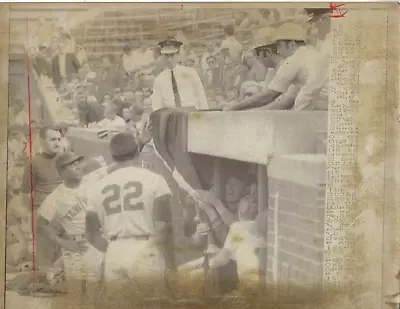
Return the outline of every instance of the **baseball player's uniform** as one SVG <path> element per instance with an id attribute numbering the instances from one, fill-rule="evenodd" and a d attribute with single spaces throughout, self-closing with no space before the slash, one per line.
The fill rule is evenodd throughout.
<path id="1" fill-rule="evenodd" d="M 156 247 L 151 240 L 155 231 L 152 217 L 154 201 L 162 196 L 171 194 L 166 181 L 159 175 L 145 169 L 134 167 L 125 163 L 120 163 L 95 186 L 88 197 L 88 206 L 90 210 L 98 213 L 104 236 L 108 239 L 109 243 L 105 258 L 104 276 L 106 281 L 126 279 L 145 278 L 162 275 L 164 263 Z"/>
<path id="2" fill-rule="evenodd" d="M 62 183 L 47 197 L 38 210 L 38 214 L 48 221 L 52 225 L 60 225 L 65 231 L 67 236 L 78 241 L 84 240 L 85 230 L 85 223 L 87 203 L 86 197 L 87 181 L 83 180 L 78 188 L 71 188 L 67 187 Z M 103 260 L 103 254 L 89 244 L 88 249 L 84 254 L 71 252 L 63 248 L 63 255 L 64 269 L 68 283 L 68 278 L 97 280 L 101 276 L 101 272 Z M 76 283 L 72 282 L 68 287 L 68 291 L 77 289 Z"/>

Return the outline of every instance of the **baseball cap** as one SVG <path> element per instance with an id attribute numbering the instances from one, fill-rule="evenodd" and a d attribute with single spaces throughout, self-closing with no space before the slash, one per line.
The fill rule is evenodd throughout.
<path id="1" fill-rule="evenodd" d="M 69 165 L 79 160 L 81 160 L 85 157 L 74 154 L 76 153 L 71 152 L 67 151 L 69 152 L 64 152 L 57 155 L 55 159 L 55 165 L 57 170 L 60 171 L 60 169 Z"/>
<path id="2" fill-rule="evenodd" d="M 161 49 L 161 54 L 165 55 L 168 54 L 172 54 L 177 53 L 180 49 L 181 45 L 183 44 L 182 42 L 175 39 L 167 39 L 169 40 L 165 40 L 158 43 L 160 44 L 158 44 Z"/>
<path id="3" fill-rule="evenodd" d="M 120 132 L 115 135 L 111 138 L 110 145 L 110 151 L 113 156 L 119 156 L 123 155 L 136 154 L 138 150 L 138 146 L 135 137 L 132 133 L 128 132 Z"/>

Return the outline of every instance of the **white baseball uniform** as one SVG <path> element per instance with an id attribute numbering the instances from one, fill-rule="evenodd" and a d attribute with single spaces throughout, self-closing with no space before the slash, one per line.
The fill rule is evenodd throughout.
<path id="1" fill-rule="evenodd" d="M 83 179 L 79 187 L 75 188 L 66 187 L 62 182 L 44 201 L 38 210 L 38 214 L 47 220 L 50 224 L 55 225 L 59 224 L 65 231 L 68 236 L 78 241 L 85 240 L 85 224 L 87 208 L 87 188 L 88 182 Z M 84 254 L 71 252 L 63 248 L 63 259 L 65 272 L 67 278 L 81 279 L 88 279 L 96 281 L 100 277 L 101 273 L 104 254 L 88 244 L 88 249 Z M 76 283 L 72 283 L 68 287 L 69 290 L 76 289 Z"/>
<path id="2" fill-rule="evenodd" d="M 99 182 L 89 195 L 88 204 L 89 209 L 98 213 L 104 236 L 110 241 L 105 258 L 105 278 L 108 282 L 112 280 L 131 279 L 141 277 L 161 276 L 164 263 L 157 248 L 152 244 L 151 239 L 155 231 L 152 217 L 154 203 L 156 199 L 162 196 L 171 194 L 169 187 L 163 177 L 148 170 L 124 164 L 120 164 Z"/>

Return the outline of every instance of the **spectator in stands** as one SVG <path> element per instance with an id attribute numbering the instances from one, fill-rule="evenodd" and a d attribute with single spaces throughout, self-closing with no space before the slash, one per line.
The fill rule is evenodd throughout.
<path id="1" fill-rule="evenodd" d="M 208 89 L 215 89 L 222 88 L 223 84 L 223 67 L 221 67 L 217 61 L 217 57 L 214 55 L 209 55 L 206 60 L 207 62 L 208 68 L 205 75 L 203 79 L 205 87 Z"/>
<path id="2" fill-rule="evenodd" d="M 113 96 L 110 94 L 106 93 L 103 97 L 101 101 L 100 102 L 101 106 L 105 107 L 105 105 L 113 101 Z"/>
<path id="3" fill-rule="evenodd" d="M 105 93 L 109 93 L 113 92 L 115 88 L 120 88 L 122 85 L 122 79 L 124 74 L 123 70 L 124 70 L 121 66 L 115 63 L 113 57 L 110 55 L 102 55 L 102 62 L 100 66 L 99 75 L 100 73 L 100 79 L 98 83 L 99 89 L 98 93 L 101 98 Z"/>
<path id="4" fill-rule="evenodd" d="M 135 94 L 135 105 L 139 107 L 142 107 L 143 105 L 144 95 L 143 91 L 136 91 Z"/>
<path id="5" fill-rule="evenodd" d="M 228 49 L 229 55 L 230 58 L 235 62 L 239 62 L 240 60 L 241 55 L 242 51 L 242 44 L 234 37 L 235 31 L 234 26 L 232 25 L 228 25 L 224 28 L 225 38 L 221 43 L 220 49 Z"/>
<path id="6" fill-rule="evenodd" d="M 245 53 L 244 58 L 247 64 L 250 68 L 250 70 L 247 75 L 247 80 L 251 80 L 259 82 L 264 80 L 266 76 L 266 70 L 263 64 L 258 60 L 255 49 L 250 49 Z"/>
<path id="7" fill-rule="evenodd" d="M 111 130 L 114 129 L 125 129 L 126 126 L 125 121 L 122 117 L 118 116 L 117 113 L 119 107 L 114 103 L 109 103 L 105 105 L 105 117 L 103 120 L 99 121 L 95 127 L 99 127 L 99 128 Z"/>
<path id="8" fill-rule="evenodd" d="M 68 139 L 66 138 L 66 134 L 68 130 L 69 126 L 68 124 L 64 123 L 60 123 L 57 127 L 61 135 L 61 150 L 62 152 L 73 151 L 72 149 L 72 145 Z"/>
<path id="9" fill-rule="evenodd" d="M 208 104 L 206 95 L 201 81 L 196 71 L 192 68 L 181 66 L 177 64 L 181 42 L 172 39 L 170 40 L 166 40 L 159 43 L 162 49 L 161 53 L 168 59 L 169 68 L 160 73 L 155 79 L 152 99 L 153 111 L 164 107 L 186 107 L 200 109 L 208 109 Z"/>
<path id="10" fill-rule="evenodd" d="M 26 206 L 30 204 L 29 201 L 33 198 L 33 204 L 36 210 L 38 209 L 44 200 L 61 182 L 60 177 L 55 167 L 54 160 L 57 154 L 61 152 L 61 135 L 57 128 L 50 126 L 46 126 L 41 128 L 39 133 L 41 145 L 41 153 L 36 154 L 25 168 L 22 180 L 21 190 L 25 195 Z M 36 262 L 38 266 L 50 267 L 53 263 L 60 255 L 58 250 L 44 238 L 40 234 L 36 233 Z"/>
<path id="11" fill-rule="evenodd" d="M 132 111 L 133 109 L 128 108 L 124 108 L 122 114 L 124 121 L 125 121 L 126 129 L 134 133 L 134 135 L 137 135 L 137 130 L 136 123 L 134 120 L 133 116 L 134 116 Z"/>
<path id="12" fill-rule="evenodd" d="M 143 88 L 143 95 L 142 106 L 144 110 L 146 113 L 150 113 L 152 110 L 152 95 L 153 93 L 152 88 Z"/>
<path id="13" fill-rule="evenodd" d="M 127 45 L 123 47 L 123 52 L 122 57 L 123 67 L 126 73 L 129 75 L 134 71 L 134 67 L 133 56 L 131 48 L 129 45 Z"/>
<path id="14" fill-rule="evenodd" d="M 76 94 L 76 102 L 78 110 L 79 120 L 79 125 L 82 127 L 88 127 L 92 123 L 96 123 L 104 119 L 104 110 L 102 106 L 98 103 L 88 102 L 86 92 L 81 91 Z"/>
<path id="15" fill-rule="evenodd" d="M 201 76 L 203 77 L 205 76 L 207 71 L 209 68 L 207 61 L 207 58 L 215 53 L 216 46 L 211 42 L 209 42 L 206 47 L 206 49 L 201 58 Z"/>
<path id="16" fill-rule="evenodd" d="M 75 46 L 76 52 L 76 56 L 82 68 L 88 62 L 88 58 L 84 48 L 81 44 L 76 44 L 76 48 Z"/>
<path id="17" fill-rule="evenodd" d="M 193 65 L 190 67 L 198 67 L 199 65 L 199 61 L 198 57 L 192 48 L 192 46 L 188 41 L 185 45 L 185 42 L 181 47 L 179 58 L 182 63 L 186 65 L 188 65 L 188 63 L 189 59 L 193 61 Z"/>
<path id="18" fill-rule="evenodd" d="M 65 43 L 61 42 L 59 44 L 59 53 L 53 58 L 52 63 L 52 78 L 54 84 L 58 89 L 60 85 L 62 80 L 65 79 L 70 80 L 73 74 L 77 74 L 79 69 L 80 69 L 80 65 L 78 60 L 75 54 L 66 52 L 66 48 Z"/>

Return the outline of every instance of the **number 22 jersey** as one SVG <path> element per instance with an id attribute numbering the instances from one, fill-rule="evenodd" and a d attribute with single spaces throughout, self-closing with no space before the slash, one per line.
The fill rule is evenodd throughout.
<path id="1" fill-rule="evenodd" d="M 171 194 L 169 187 L 163 177 L 146 169 L 129 166 L 120 166 L 102 179 L 89 191 L 88 202 L 88 211 L 94 211 L 98 213 L 103 230 L 104 235 L 109 239 L 114 237 L 125 238 L 136 236 L 149 236 L 154 234 L 153 209 L 154 203 L 156 199 L 162 196 Z"/>

